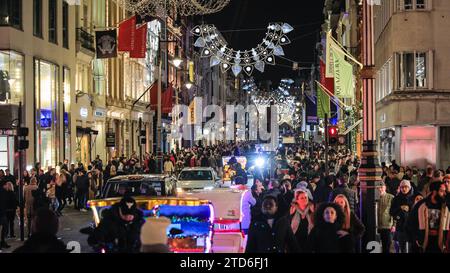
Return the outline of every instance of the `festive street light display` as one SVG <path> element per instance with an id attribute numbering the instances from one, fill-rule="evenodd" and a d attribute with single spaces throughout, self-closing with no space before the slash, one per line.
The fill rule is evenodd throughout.
<path id="1" fill-rule="evenodd" d="M 181 16 L 203 15 L 215 13 L 221 10 L 229 4 L 231 0 L 116 0 L 116 2 L 122 3 L 126 10 L 130 11 L 130 12 L 144 16 L 150 16 L 162 18 L 166 17 L 170 10 Z"/>
<path id="2" fill-rule="evenodd" d="M 198 37 L 194 45 L 201 49 L 201 57 L 210 58 L 210 67 L 220 65 L 223 73 L 231 69 L 236 78 L 243 70 L 249 77 L 255 69 L 263 73 L 265 70 L 265 64 L 275 65 L 275 56 L 284 56 L 283 46 L 291 43 L 287 34 L 293 31 L 293 27 L 286 23 L 270 23 L 267 29 L 266 35 L 262 42 L 255 47 L 249 50 L 235 50 L 229 47 L 227 42 L 214 25 L 200 25 L 193 28 L 192 33 Z"/>

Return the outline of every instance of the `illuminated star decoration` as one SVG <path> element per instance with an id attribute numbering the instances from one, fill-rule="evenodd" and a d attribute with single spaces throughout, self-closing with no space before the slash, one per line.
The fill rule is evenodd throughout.
<path id="1" fill-rule="evenodd" d="M 249 77 L 255 69 L 263 73 L 265 69 L 265 64 L 275 65 L 275 56 L 284 56 L 284 51 L 282 46 L 292 43 L 286 35 L 293 31 L 293 27 L 286 23 L 270 23 L 267 29 L 266 35 L 262 42 L 255 47 L 249 50 L 235 50 L 229 47 L 226 41 L 214 25 L 200 25 L 193 28 L 192 33 L 198 37 L 194 45 L 196 47 L 201 48 L 201 57 L 210 58 L 210 67 L 220 65 L 223 73 L 231 69 L 236 78 L 243 70 Z"/>
<path id="2" fill-rule="evenodd" d="M 282 79 L 280 84 L 278 88 L 270 92 L 255 92 L 252 96 L 252 100 L 258 109 L 258 112 L 266 111 L 266 108 L 270 107 L 271 102 L 274 102 L 278 107 L 278 119 L 277 121 L 279 125 L 286 123 L 293 127 L 297 127 L 301 120 L 299 111 L 297 109 L 296 98 L 290 94 L 289 90 L 291 89 L 294 82 L 292 79 Z"/>

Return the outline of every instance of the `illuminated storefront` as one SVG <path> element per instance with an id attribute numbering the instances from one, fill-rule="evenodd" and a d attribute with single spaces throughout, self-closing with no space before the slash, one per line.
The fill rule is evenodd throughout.
<path id="1" fill-rule="evenodd" d="M 1 109 L 0 114 L 2 118 L 0 121 L 0 128 L 4 128 L 0 132 L 0 169 L 4 169 L 8 168 L 12 170 L 14 169 L 15 162 L 14 155 L 14 137 L 12 136 L 13 132 L 7 129 L 12 128 L 12 122 L 15 117 L 16 119 L 16 109 L 19 102 L 24 102 L 23 98 L 24 82 L 24 56 L 12 50 L 0 50 L 0 105 Z"/>
<path id="2" fill-rule="evenodd" d="M 36 139 L 35 154 L 36 162 L 40 162 L 43 168 L 50 166 L 55 167 L 58 162 L 59 154 L 57 147 L 59 147 L 59 132 L 61 120 L 59 102 L 60 101 L 59 94 L 59 67 L 51 63 L 39 59 L 35 59 L 35 100 L 36 116 L 35 131 Z"/>

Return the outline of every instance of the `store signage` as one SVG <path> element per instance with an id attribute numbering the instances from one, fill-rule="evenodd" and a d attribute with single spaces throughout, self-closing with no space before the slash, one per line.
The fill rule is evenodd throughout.
<path id="1" fill-rule="evenodd" d="M 115 147 L 115 133 L 106 133 L 106 147 Z"/>
<path id="2" fill-rule="evenodd" d="M 7 136 L 14 136 L 16 135 L 16 131 L 17 130 L 13 129 L 0 128 L 0 135 Z"/>
<path id="3" fill-rule="evenodd" d="M 105 111 L 101 110 L 98 110 L 98 109 L 94 111 L 94 116 L 97 117 L 105 117 Z"/>
<path id="4" fill-rule="evenodd" d="M 80 109 L 80 116 L 84 118 L 87 118 L 88 114 L 88 109 L 83 107 L 81 108 Z"/>

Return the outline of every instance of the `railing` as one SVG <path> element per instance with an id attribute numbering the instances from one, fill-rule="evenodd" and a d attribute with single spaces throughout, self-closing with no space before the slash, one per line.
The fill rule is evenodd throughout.
<path id="1" fill-rule="evenodd" d="M 84 48 L 93 52 L 95 52 L 95 49 L 94 36 L 87 32 L 81 28 L 77 28 L 77 41 L 80 42 L 81 46 Z"/>

